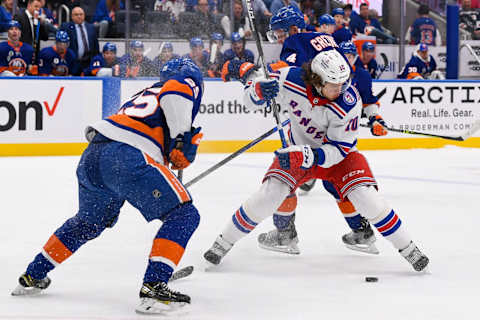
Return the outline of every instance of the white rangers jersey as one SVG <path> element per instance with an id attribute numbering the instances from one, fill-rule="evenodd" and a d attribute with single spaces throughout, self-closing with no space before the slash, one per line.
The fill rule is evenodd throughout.
<path id="1" fill-rule="evenodd" d="M 289 138 L 294 145 L 310 145 L 313 149 L 320 148 L 325 152 L 325 161 L 322 167 L 328 168 L 342 161 L 349 152 L 356 151 L 358 130 L 362 109 L 362 103 L 359 93 L 352 85 L 334 101 L 321 97 L 313 87 L 305 84 L 302 78 L 303 69 L 297 67 L 281 68 L 277 73 L 270 74 L 271 77 L 278 80 L 280 89 L 276 100 L 283 108 L 287 107 L 290 120 L 290 127 Z M 245 86 L 244 101 L 247 106 L 252 109 L 258 109 L 259 105 L 254 102 L 256 80 L 249 80 Z"/>

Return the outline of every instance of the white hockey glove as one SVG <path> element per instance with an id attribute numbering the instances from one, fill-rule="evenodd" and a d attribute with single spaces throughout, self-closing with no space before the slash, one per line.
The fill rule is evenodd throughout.
<path id="1" fill-rule="evenodd" d="M 282 168 L 286 170 L 292 169 L 296 169 L 300 168 L 305 170 L 309 169 L 315 165 L 324 162 L 325 156 L 323 150 L 319 149 L 313 149 L 308 145 L 294 145 L 286 148 L 278 149 L 275 153 L 279 160 L 279 163 Z"/>

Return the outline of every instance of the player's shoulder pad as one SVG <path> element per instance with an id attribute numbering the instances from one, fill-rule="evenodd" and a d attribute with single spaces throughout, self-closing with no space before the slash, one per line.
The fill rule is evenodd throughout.
<path id="1" fill-rule="evenodd" d="M 341 95 L 335 100 L 325 105 L 329 109 L 337 116 L 341 119 L 345 118 L 350 111 L 355 107 L 360 100 L 360 96 L 358 92 L 354 87 L 350 85 L 345 92 Z"/>
<path id="2" fill-rule="evenodd" d="M 283 83 L 283 87 L 288 90 L 292 92 L 301 95 L 307 99 L 306 86 L 302 77 L 304 70 L 299 67 L 291 67 L 287 68 L 283 68 L 279 71 L 282 73 L 287 73 L 285 79 Z"/>
<path id="3" fill-rule="evenodd" d="M 193 91 L 193 87 L 196 86 L 192 79 L 188 78 L 187 79 L 181 76 L 177 75 L 166 81 L 163 85 L 158 97 L 159 99 L 163 96 L 168 94 L 172 94 L 179 95 L 190 100 L 194 100 Z"/>

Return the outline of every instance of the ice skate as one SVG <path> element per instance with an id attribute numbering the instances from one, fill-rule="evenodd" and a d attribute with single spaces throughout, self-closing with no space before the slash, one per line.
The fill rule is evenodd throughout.
<path id="1" fill-rule="evenodd" d="M 369 223 L 366 219 L 362 217 L 361 226 L 357 229 L 353 230 L 349 233 L 342 236 L 342 240 L 346 246 L 348 248 L 352 250 L 372 254 L 379 254 L 379 251 L 374 243 L 376 240 L 374 233 Z"/>
<path id="2" fill-rule="evenodd" d="M 42 279 L 35 279 L 26 273 L 25 273 L 19 277 L 19 285 L 10 293 L 14 296 L 30 295 L 34 295 L 38 294 L 49 286 L 51 282 L 50 278 L 46 277 Z"/>
<path id="3" fill-rule="evenodd" d="M 204 253 L 204 258 L 210 263 L 214 265 L 218 265 L 221 261 L 222 259 L 229 251 L 233 246 L 233 244 L 231 244 L 224 240 L 221 235 L 219 235 L 213 244 L 211 248 Z"/>
<path id="4" fill-rule="evenodd" d="M 136 310 L 137 313 L 144 314 L 159 314 L 174 311 L 190 303 L 190 296 L 171 290 L 165 282 L 153 282 L 151 283 L 144 283 L 139 293 L 140 303 Z"/>
<path id="5" fill-rule="evenodd" d="M 416 245 L 412 242 L 410 242 L 410 244 L 405 248 L 401 250 L 399 250 L 400 254 L 411 264 L 415 271 L 421 272 L 422 271 L 427 271 L 426 267 L 428 266 L 429 260 L 427 256 L 420 251 Z"/>
<path id="6" fill-rule="evenodd" d="M 267 233 L 263 233 L 258 236 L 259 247 L 263 249 L 273 251 L 285 253 L 290 254 L 301 254 L 298 245 L 299 239 L 298 241 L 297 233 L 293 224 L 293 230 L 290 226 L 287 230 L 277 230 L 279 229 L 272 230 Z"/>

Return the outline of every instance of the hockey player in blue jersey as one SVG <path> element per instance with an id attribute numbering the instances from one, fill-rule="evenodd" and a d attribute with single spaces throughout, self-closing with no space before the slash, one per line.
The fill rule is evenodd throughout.
<path id="1" fill-rule="evenodd" d="M 352 33 L 345 25 L 344 20 L 344 16 L 345 14 L 343 9 L 341 8 L 336 8 L 332 10 L 332 14 L 331 14 L 335 20 L 335 24 L 336 24 L 335 30 L 332 35 L 337 43 L 338 45 L 342 42 L 349 41 L 351 41 L 352 37 Z"/>
<path id="2" fill-rule="evenodd" d="M 241 60 L 239 61 L 254 63 L 254 58 L 255 60 L 254 53 L 250 50 L 245 48 L 246 42 L 244 38 L 237 32 L 233 32 L 231 35 L 231 48 L 226 50 L 224 53 L 224 61 L 234 60 Z"/>
<path id="3" fill-rule="evenodd" d="M 202 39 L 198 37 L 190 38 L 190 53 L 185 54 L 183 57 L 188 58 L 195 62 L 195 63 L 200 69 L 203 75 L 207 77 L 208 67 L 208 60 L 209 56 L 208 52 L 204 48 L 204 43 Z"/>
<path id="4" fill-rule="evenodd" d="M 120 76 L 129 78 L 144 77 L 154 76 L 158 74 L 158 71 L 153 63 L 149 58 L 144 55 L 144 45 L 142 41 L 136 40 L 132 40 L 129 45 L 128 52 L 122 56 L 119 60 Z"/>
<path id="5" fill-rule="evenodd" d="M 159 52 L 158 56 L 154 58 L 153 63 L 158 71 L 158 74 L 160 71 L 167 62 L 173 59 L 177 59 L 181 57 L 179 55 L 174 53 L 173 45 L 171 42 L 165 41 L 166 42 L 162 42 L 159 46 Z"/>
<path id="6" fill-rule="evenodd" d="M 432 55 L 429 54 L 428 49 L 428 45 L 422 43 L 417 46 L 417 50 L 413 53 L 411 58 L 407 64 L 403 68 L 399 75 L 397 75 L 397 78 L 402 79 L 411 79 L 415 80 L 430 79 L 436 79 L 434 78 L 444 79 L 443 74 L 435 69 L 437 68 L 436 62 Z"/>
<path id="7" fill-rule="evenodd" d="M 224 55 L 222 49 L 224 38 L 221 33 L 213 33 L 210 38 L 210 42 L 209 47 L 207 51 L 209 55 L 208 68 L 208 72 L 207 70 L 208 77 L 213 78 L 217 78 L 221 77 L 221 73 L 222 67 L 224 63 Z"/>
<path id="8" fill-rule="evenodd" d="M 84 76 L 98 76 L 100 77 L 105 76 L 118 76 L 118 74 L 115 74 L 114 70 L 119 68 L 114 66 L 118 66 L 119 61 L 116 55 L 117 51 L 117 46 L 113 43 L 108 42 L 103 45 L 102 53 L 95 56 L 92 60 L 90 64 L 89 68 L 84 70 Z"/>
<path id="9" fill-rule="evenodd" d="M 28 72 L 32 71 L 31 67 L 33 54 L 33 48 L 28 44 L 20 41 L 21 33 L 21 26 L 19 22 L 15 20 L 11 20 L 8 24 L 8 28 L 7 32 L 8 40 L 0 43 L 0 76 L 24 76 Z"/>
<path id="10" fill-rule="evenodd" d="M 422 43 L 424 43 L 430 46 L 441 46 L 442 43 L 440 35 L 436 25 L 435 21 L 429 17 L 429 12 L 430 10 L 428 5 L 423 4 L 419 6 L 417 11 L 418 17 L 409 28 L 407 32 L 406 40 L 410 42 L 410 44 L 415 45 Z"/>
<path id="11" fill-rule="evenodd" d="M 125 200 L 139 210 L 147 222 L 158 220 L 163 222 L 154 238 L 140 292 L 140 303 L 136 311 L 142 313 L 161 313 L 167 310 L 190 302 L 190 296 L 169 289 L 168 283 L 173 271 L 183 256 L 186 246 L 199 223 L 200 217 L 188 191 L 169 168 L 177 170 L 187 168 L 195 159 L 198 145 L 202 136 L 200 127 L 192 127 L 198 113 L 203 93 L 203 77 L 197 66 L 190 59 L 175 59 L 168 62 L 162 69 L 159 82 L 137 93 L 119 109 L 118 113 L 87 127 L 86 134 L 89 145 L 83 153 L 77 168 L 79 195 L 79 211 L 53 233 L 40 252 L 28 266 L 25 273 L 20 276 L 18 286 L 11 294 L 16 295 L 36 294 L 47 288 L 51 281 L 47 274 L 66 260 L 87 242 L 96 238 L 107 228 L 114 228 Z"/>
<path id="12" fill-rule="evenodd" d="M 378 65 L 374 57 L 375 57 L 375 45 L 371 42 L 367 41 L 362 44 L 361 51 L 361 53 L 358 58 L 355 62 L 355 66 L 360 68 L 360 67 L 368 71 L 373 79 L 376 79 Z"/>
<path id="13" fill-rule="evenodd" d="M 74 52 L 69 47 L 70 39 L 66 31 L 60 30 L 56 34 L 55 41 L 56 41 L 54 46 L 45 48 L 40 51 L 38 59 L 38 71 L 40 76 L 70 76 L 75 64 L 76 56 Z"/>

